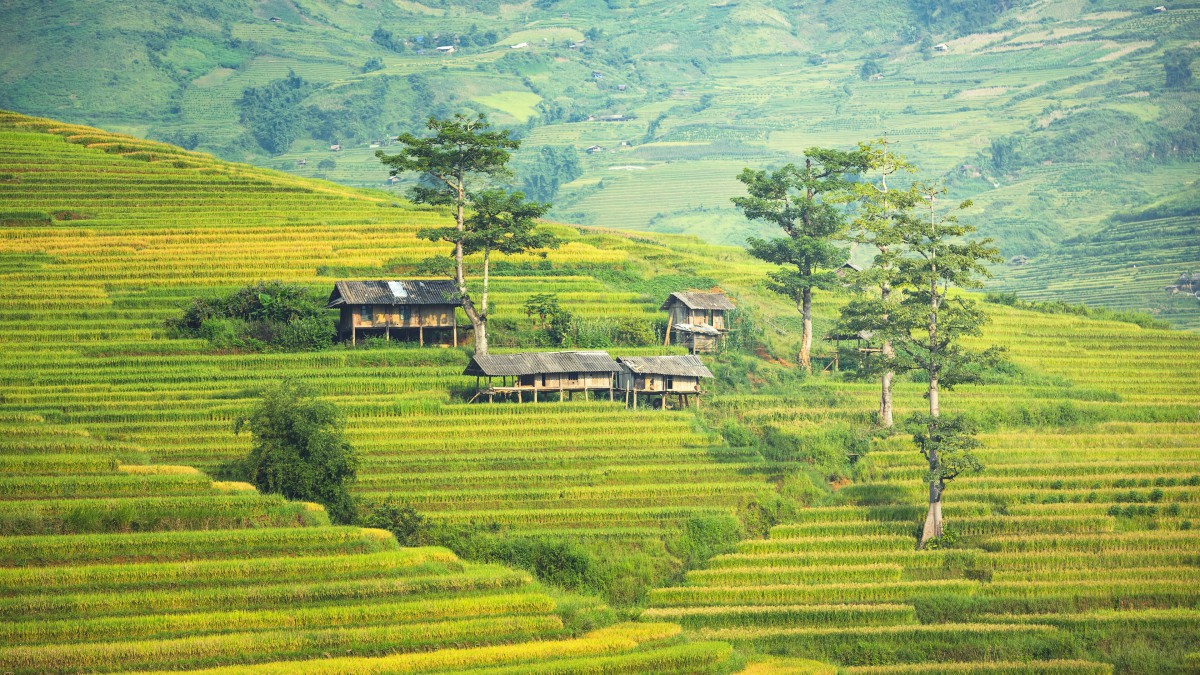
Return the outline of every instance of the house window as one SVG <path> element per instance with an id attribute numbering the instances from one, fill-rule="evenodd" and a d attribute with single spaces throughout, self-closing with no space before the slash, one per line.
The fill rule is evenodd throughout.
<path id="1" fill-rule="evenodd" d="M 547 375 L 545 374 L 541 374 L 541 386 L 546 388 L 547 384 Z"/>
<path id="2" fill-rule="evenodd" d="M 402 305 L 399 309 L 399 313 L 400 321 L 404 323 L 408 323 L 411 318 L 412 307 L 408 305 Z"/>
<path id="3" fill-rule="evenodd" d="M 674 377 L 668 374 L 665 378 L 665 390 L 669 390 L 673 389 L 674 385 Z"/>
<path id="4" fill-rule="evenodd" d="M 360 308 L 360 317 L 361 321 L 366 322 L 373 322 L 373 313 L 371 305 L 361 305 Z"/>

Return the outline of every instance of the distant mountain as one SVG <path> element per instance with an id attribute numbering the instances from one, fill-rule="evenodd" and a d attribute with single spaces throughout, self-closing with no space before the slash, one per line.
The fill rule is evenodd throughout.
<path id="1" fill-rule="evenodd" d="M 372 154 L 400 132 L 420 129 L 426 116 L 478 110 L 525 139 L 514 184 L 556 204 L 555 218 L 588 224 L 694 234 L 716 242 L 737 243 L 756 231 L 728 203 L 741 187 L 733 177 L 742 166 L 794 162 L 810 145 L 843 146 L 885 135 L 922 167 L 925 177 L 941 178 L 978 205 L 971 217 L 1010 257 L 1073 256 L 1069 242 L 1107 227 L 1112 213 L 1137 209 L 1182 190 L 1195 173 L 1200 137 L 1200 93 L 1190 73 L 1200 27 L 1200 3 L 1173 4 L 1160 13 L 1156 0 L 1075 2 L 955 0 L 869 0 L 855 3 L 767 0 L 605 0 L 536 0 L 532 3 L 284 0 L 256 2 L 170 0 L 149 4 L 14 1 L 0 7 L 0 108 L 91 124 L 304 175 L 396 190 Z M 1153 309 L 1153 301 L 1138 295 L 1134 305 Z"/>

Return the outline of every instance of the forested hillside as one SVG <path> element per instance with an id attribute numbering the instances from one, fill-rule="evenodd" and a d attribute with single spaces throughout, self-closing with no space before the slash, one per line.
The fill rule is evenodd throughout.
<path id="1" fill-rule="evenodd" d="M 217 672 L 595 672 L 761 672 L 1183 673 L 1196 666 L 1200 481 L 1195 403 L 1200 393 L 1195 334 L 987 304 L 992 321 L 972 345 L 1007 347 L 1005 359 L 944 397 L 945 412 L 967 414 L 981 429 L 983 472 L 957 479 L 946 496 L 947 536 L 936 550 L 914 551 L 926 469 L 906 434 L 870 435 L 879 385 L 833 370 L 809 376 L 793 362 L 799 320 L 794 307 L 761 287 L 767 267 L 741 251 L 679 236 L 548 225 L 567 242 L 547 256 L 501 256 L 493 283 L 496 350 L 530 349 L 546 330 L 523 307 L 529 297 L 551 292 L 579 320 L 574 347 L 611 347 L 609 327 L 652 324 L 668 291 L 723 287 L 742 312 L 727 351 L 708 360 L 716 374 L 701 410 L 627 409 L 619 402 L 469 403 L 468 350 L 374 343 L 297 352 L 222 347 L 209 339 L 172 337 L 165 325 L 192 301 L 272 277 L 325 294 L 342 278 L 420 276 L 423 261 L 444 246 L 416 238 L 419 227 L 448 222 L 446 210 L 413 207 L 388 195 L 216 160 L 204 154 L 63 123 L 5 113 L 0 119 L 0 274 L 9 292 L 1 302 L 0 567 L 4 671 L 59 673 L 207 669 Z M 405 544 L 442 545 L 404 548 L 380 530 L 331 526 L 321 507 L 290 502 L 202 474 L 245 454 L 251 441 L 233 426 L 268 386 L 285 377 L 307 382 L 346 413 L 346 434 L 362 458 L 353 492 L 364 513 L 389 497 L 411 504 L 426 522 Z M 904 376 L 895 385 L 897 418 L 924 407 L 921 378 Z M 682 352 L 633 330 L 613 352 L 632 355 Z M 825 334 L 846 295 L 819 291 L 815 300 L 818 334 Z"/>
<path id="2" fill-rule="evenodd" d="M 932 177 L 940 177 L 981 206 L 980 229 L 998 240 L 1013 269 L 1005 286 L 1029 295 L 1160 311 L 1180 325 L 1194 325 L 1200 302 L 1166 301 L 1160 286 L 1197 264 L 1151 232 L 1142 248 L 1162 266 L 1146 284 L 1122 284 L 1138 263 L 1118 256 L 1095 260 L 1098 248 L 1074 243 L 1108 236 L 1113 217 L 1193 189 L 1200 135 L 1200 93 L 1192 75 L 1200 8 L 1185 2 L 1158 13 L 1155 1 L 875 0 L 861 4 L 759 0 L 678 2 L 549 0 L 520 4 L 495 2 L 342 2 L 270 0 L 256 3 L 171 2 L 133 9 L 104 4 L 12 2 L 0 9 L 0 107 L 105 127 L 302 175 L 394 190 L 372 153 L 399 132 L 418 130 L 426 116 L 469 110 L 482 111 L 525 138 L 514 183 L 539 199 L 553 200 L 560 220 L 615 228 L 694 234 L 712 242 L 739 244 L 755 229 L 735 213 L 728 199 L 740 192 L 734 176 L 745 165 L 781 165 L 813 145 L 844 147 L 885 135 Z M 1106 270 L 1107 295 L 1052 271 L 1074 267 Z M 1030 259 L 1051 276 L 1014 269 Z"/>

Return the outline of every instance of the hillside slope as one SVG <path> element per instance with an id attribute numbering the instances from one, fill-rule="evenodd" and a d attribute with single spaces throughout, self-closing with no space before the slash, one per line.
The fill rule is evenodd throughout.
<path id="1" fill-rule="evenodd" d="M 664 638 L 654 649 L 613 656 L 635 671 L 678 665 L 681 670 L 725 667 L 729 653 L 718 641 L 735 642 L 748 655 L 765 652 L 887 672 L 978 662 L 978 672 L 1003 672 L 1001 662 L 1036 660 L 1065 672 L 1181 670 L 1196 629 L 1195 528 L 1200 493 L 1195 402 L 1200 399 L 1199 337 L 1190 334 L 987 306 L 995 321 L 978 341 L 1009 346 L 1012 369 L 946 395 L 945 408 L 974 414 L 985 426 L 987 472 L 954 485 L 947 497 L 950 523 L 963 534 L 958 548 L 917 554 L 911 550 L 919 509 L 917 457 L 899 437 L 876 444 L 854 467 L 833 467 L 820 452 L 843 458 L 874 406 L 876 386 L 829 374 L 806 379 L 779 361 L 732 354 L 713 364 L 719 377 L 702 411 L 627 410 L 608 401 L 467 405 L 463 350 L 372 347 L 305 353 L 220 353 L 201 340 L 168 339 L 160 326 L 191 298 L 274 277 L 328 290 L 337 278 L 409 274 L 438 248 L 415 237 L 415 230 L 446 215 L 396 204 L 383 195 L 290 176 L 58 122 L 7 114 L 0 118 L 0 229 L 6 295 L 0 302 L 3 457 L 36 457 L 53 468 L 28 488 L 50 502 L 124 497 L 130 489 L 102 458 L 131 451 L 140 462 L 208 468 L 246 452 L 250 439 L 233 434 L 230 421 L 247 409 L 263 385 L 289 375 L 312 383 L 348 414 L 347 433 L 364 458 L 355 494 L 368 503 L 394 493 L 452 532 L 463 555 L 491 556 L 541 543 L 567 547 L 587 578 L 632 614 L 648 602 L 645 620 L 683 623 L 686 643 L 653 623 L 575 639 L 578 649 L 632 650 L 641 639 Z M 719 282 L 763 326 L 764 356 L 794 353 L 795 309 L 760 289 L 765 268 L 740 251 L 664 235 L 638 236 L 554 225 L 569 243 L 543 260 L 511 256 L 493 285 L 496 320 L 529 327 L 520 305 L 533 293 L 556 292 L 566 308 L 601 321 L 654 317 L 666 289 Z M 88 566 L 80 580 L 37 595 L 76 596 L 114 608 L 122 593 L 102 586 L 126 571 Z M 522 661 L 535 653 L 512 648 L 436 652 L 464 669 L 500 653 Z M 528 635 L 565 637 L 550 604 L 530 608 Z M 123 643 L 131 669 L 183 665 L 170 657 L 131 656 L 167 645 Z M 57 526 L 62 512 L 17 505 L 13 522 Z M 764 446 L 742 435 L 712 431 L 739 428 L 800 439 L 795 446 Z M 523 573 L 461 563 L 466 574 L 497 575 L 537 596 Z M 920 409 L 920 382 L 897 383 L 898 412 Z M 153 479 L 161 491 L 208 490 L 207 478 Z M 366 628 L 366 654 L 411 638 Z M 806 485 L 811 474 L 853 479 L 832 496 Z M 818 295 L 818 331 L 827 327 L 841 298 Z M 251 519 L 273 502 L 257 496 L 228 513 Z M 445 663 L 413 656 L 386 663 L 440 671 Z M 69 619 L 77 609 L 35 598 L 53 618 Z M 532 566 L 543 578 L 578 587 L 579 578 Z M 38 535 L 0 539 L 6 548 L 37 545 Z M 814 628 L 832 622 L 844 627 L 845 644 Z M 325 665 L 351 673 L 368 664 L 338 658 Z M 324 635 L 303 645 L 341 645 L 353 637 Z M 101 466 L 98 479 L 74 479 L 82 466 Z M 15 662 L 29 664 L 26 647 L 4 648 Z M 84 635 L 79 653 L 109 654 Z M 77 660 L 64 662 L 63 672 L 101 667 Z M 162 619 L 97 621 L 107 627 Z M 187 616 L 154 604 L 153 616 Z M 135 508 L 177 508 L 151 499 Z M 661 354 L 661 346 L 618 351 Z M 295 658 L 255 652 L 246 659 Z M 573 602 L 557 608 L 569 621 Z M 167 557 L 183 553 L 167 541 Z"/>
<path id="2" fill-rule="evenodd" d="M 559 220 L 607 227 L 698 235 L 711 242 L 738 244 L 757 230 L 734 211 L 728 199 L 742 190 L 733 177 L 744 166 L 793 162 L 809 145 L 845 146 L 886 135 L 930 177 L 943 177 L 982 207 L 981 231 L 996 238 L 1007 256 L 1039 257 L 1052 246 L 1104 228 L 1107 216 L 1180 192 L 1195 174 L 1200 141 L 1200 94 L 1194 81 L 1180 75 L 1194 57 L 1200 9 L 1187 2 L 1157 13 L 1158 2 L 872 0 L 852 5 L 775 0 L 643 2 L 564 0 L 511 5 L 489 0 L 449 3 L 292 1 L 161 3 L 154 11 L 83 2 L 41 3 L 23 0 L 0 9 L 0 106 L 217 152 L 224 157 L 358 186 L 388 187 L 373 150 L 399 132 L 418 130 L 426 116 L 468 110 L 483 112 L 526 137 L 518 159 L 518 184 L 555 203 Z M 1081 302 L 1097 297 L 1084 287 L 1073 292 L 1061 275 L 1028 275 L 1019 290 Z M 1119 284 L 1104 303 L 1154 310 L 1160 298 L 1137 285 Z M 1088 250 L 1066 244 L 1044 266 L 1096 266 Z M 540 153 L 570 149 L 579 169 L 566 170 Z M 1195 312 L 1169 313 L 1183 325 L 1195 323 Z M 436 45 L 455 46 L 454 54 L 437 53 Z"/>

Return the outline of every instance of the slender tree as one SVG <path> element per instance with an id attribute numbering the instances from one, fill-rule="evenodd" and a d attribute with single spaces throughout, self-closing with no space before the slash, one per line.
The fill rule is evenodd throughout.
<path id="1" fill-rule="evenodd" d="M 508 130 L 494 131 L 483 114 L 474 118 L 460 114 L 444 121 L 431 117 L 426 125 L 434 134 L 429 137 L 418 137 L 409 133 L 401 134 L 397 140 L 404 146 L 399 153 L 392 155 L 377 150 L 376 156 L 383 163 L 391 167 L 390 176 L 412 171 L 420 174 L 423 182 L 410 190 L 410 197 L 414 202 L 453 206 L 455 217 L 455 228 L 431 228 L 418 234 L 424 238 L 454 243 L 455 279 L 465 312 L 472 323 L 477 353 L 487 353 L 486 312 L 477 311 L 467 290 L 463 259 L 466 234 L 466 214 L 474 190 L 495 179 L 509 174 L 506 166 L 511 156 L 510 151 L 519 148 L 520 142 L 511 138 Z"/>
<path id="2" fill-rule="evenodd" d="M 847 201 L 851 183 L 849 178 L 865 169 L 865 158 L 861 153 L 811 147 L 805 154 L 804 167 L 789 164 L 774 172 L 745 168 L 737 179 L 747 186 L 748 196 L 732 198 L 733 202 L 748 219 L 769 222 L 781 228 L 786 236 L 772 239 L 748 238 L 748 251 L 757 258 L 778 265 L 781 269 L 771 274 L 769 288 L 795 302 L 802 315 L 803 328 L 800 358 L 802 365 L 811 371 L 812 323 L 812 293 L 815 288 L 835 289 L 840 281 L 832 270 L 846 260 L 848 253 L 833 242 L 845 227 L 845 217 L 842 205 Z"/>
<path id="3" fill-rule="evenodd" d="M 998 350 L 992 349 L 978 355 L 962 347 L 962 337 L 980 334 L 987 317 L 974 300 L 950 292 L 952 288 L 979 288 L 983 277 L 990 276 L 986 264 L 1002 261 L 990 239 L 976 240 L 966 239 L 976 228 L 958 222 L 955 214 L 939 214 L 938 200 L 946 191 L 935 186 L 917 184 L 914 188 L 924 202 L 924 217 L 895 219 L 900 254 L 896 259 L 896 282 L 903 290 L 904 299 L 889 308 L 889 319 L 883 324 L 897 351 L 897 360 L 904 360 L 928 375 L 928 415 L 914 415 L 908 420 L 916 443 L 928 463 L 929 507 L 919 546 L 943 534 L 942 497 L 948 483 L 962 474 L 983 468 L 971 452 L 977 446 L 970 423 L 960 417 L 941 418 L 940 392 L 962 382 L 978 381 L 977 365 L 998 358 Z M 958 205 L 958 211 L 970 206 L 969 200 Z"/>
<path id="4" fill-rule="evenodd" d="M 921 197 L 914 188 L 896 189 L 887 182 L 896 174 L 915 170 L 904 157 L 892 151 L 886 138 L 872 142 L 859 144 L 859 152 L 864 157 L 867 171 L 861 180 L 853 185 L 852 190 L 858 204 L 856 215 L 851 225 L 851 242 L 876 249 L 871 267 L 849 275 L 850 281 L 860 288 L 871 287 L 878 289 L 878 296 L 857 299 L 842 307 L 838 330 L 855 334 L 870 333 L 881 337 L 881 352 L 879 358 L 866 361 L 860 371 L 863 376 L 880 377 L 879 423 L 888 429 L 894 425 L 892 383 L 897 370 L 903 366 L 896 363 L 896 354 L 886 326 L 893 311 L 891 307 L 895 300 L 892 287 L 897 283 L 900 234 L 899 221 L 910 218 Z"/>
<path id="5" fill-rule="evenodd" d="M 537 229 L 537 219 L 545 215 L 551 205 L 544 203 L 526 201 L 522 192 L 508 193 L 502 190 L 487 190 L 472 196 L 472 214 L 466 219 L 466 236 L 463 241 L 464 252 L 468 254 L 482 253 L 483 262 L 480 312 L 486 321 L 488 310 L 488 299 L 490 268 L 490 259 L 492 252 L 512 254 L 538 250 L 559 248 L 560 240 L 551 232 Z"/>

